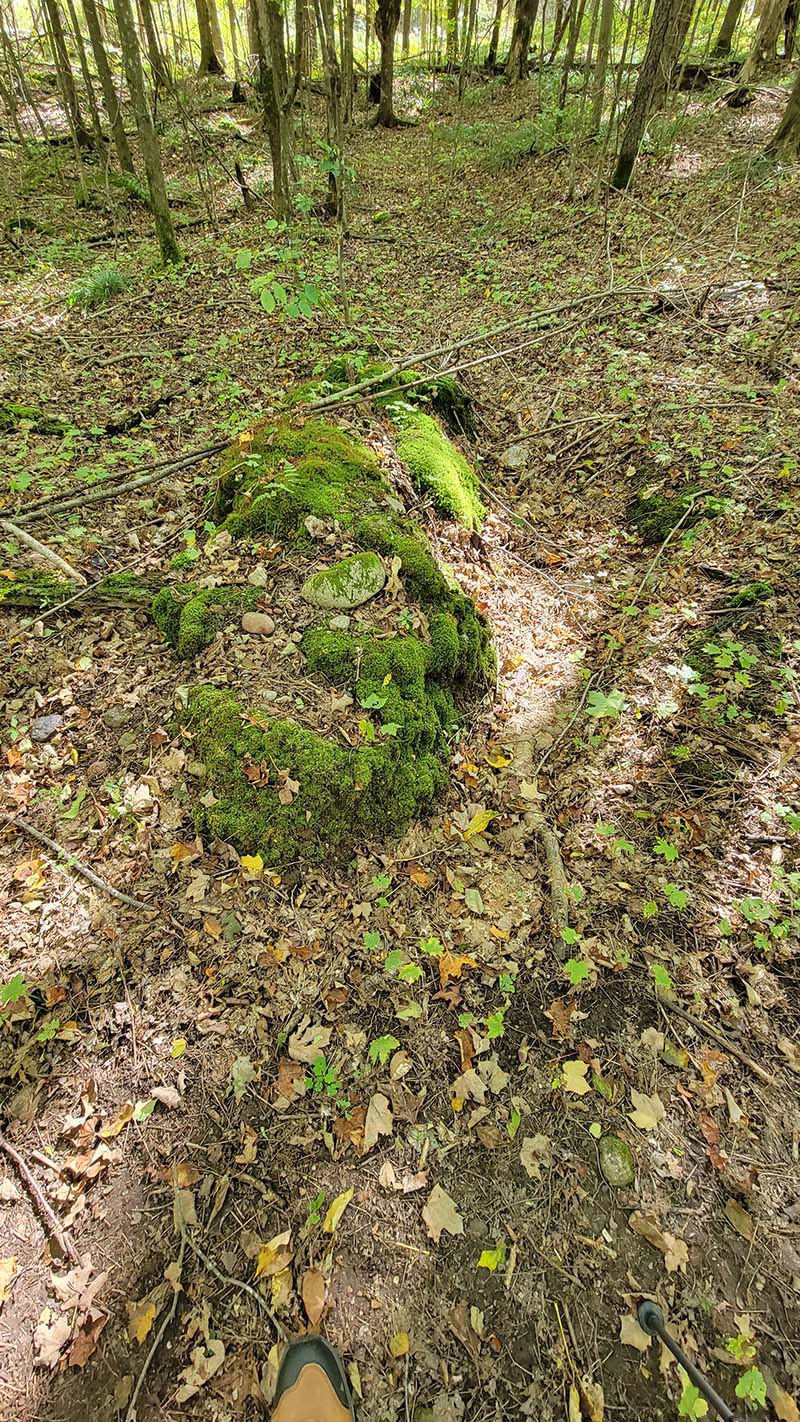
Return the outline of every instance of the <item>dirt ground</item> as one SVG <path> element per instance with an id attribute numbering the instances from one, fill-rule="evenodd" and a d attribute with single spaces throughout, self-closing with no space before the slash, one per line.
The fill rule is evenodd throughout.
<path id="1" fill-rule="evenodd" d="M 192 578 L 242 580 L 266 566 L 277 636 L 269 653 L 230 628 L 190 666 L 176 660 L 145 613 L 78 603 L 44 616 L 7 612 L 3 656 L 4 806 L 146 908 L 125 906 L 13 823 L 2 829 L 3 1131 L 0 1159 L 0 1415 L 15 1422 L 257 1418 L 267 1409 L 280 1337 L 317 1322 L 346 1355 L 365 1421 L 486 1422 L 492 1417 L 675 1418 L 684 1389 L 673 1360 L 634 1328 L 638 1300 L 656 1298 L 681 1344 L 739 1411 L 793 1422 L 800 1385 L 800 1143 L 797 948 L 800 921 L 798 736 L 798 173 L 758 156 L 782 106 L 777 88 L 740 112 L 693 98 L 673 151 L 645 156 L 629 199 L 598 185 L 592 144 L 493 168 L 475 137 L 482 123 L 513 134 L 534 100 L 486 85 L 460 114 L 455 95 L 415 79 L 406 92 L 416 125 L 387 133 L 355 128 L 352 234 L 344 246 L 350 335 L 334 300 L 306 322 L 265 315 L 235 254 L 252 250 L 259 273 L 289 265 L 336 293 L 336 236 L 309 217 L 289 256 L 275 257 L 266 203 L 244 212 L 237 187 L 213 162 L 240 156 L 253 187 L 266 159 L 253 112 L 224 108 L 224 89 L 196 93 L 195 120 L 208 139 L 211 224 L 184 144 L 170 149 L 170 184 L 184 194 L 184 269 L 158 273 L 145 211 L 125 204 L 75 209 L 75 160 L 61 149 L 4 173 L 4 210 L 34 223 L 8 229 L 0 297 L 0 399 L 41 406 L 66 423 L 59 435 L 24 426 L 3 435 L 6 518 L 66 489 L 91 494 L 103 476 L 235 436 L 338 352 L 395 358 L 571 300 L 540 334 L 501 333 L 463 355 L 478 435 L 463 447 L 480 472 L 490 513 L 480 539 L 414 509 L 494 628 L 499 683 L 471 708 L 454 748 L 450 794 L 426 824 L 319 864 L 265 868 L 195 838 L 190 813 L 198 768 L 180 718 L 183 687 L 205 679 L 322 716 L 292 646 L 302 618 L 278 549 L 215 540 L 204 509 L 214 458 L 118 498 L 39 518 L 33 530 L 94 582 L 110 570 L 166 576 L 174 554 L 190 549 Z M 126 291 L 92 313 L 66 303 L 74 279 L 96 258 L 115 260 L 130 278 Z M 690 494 L 679 519 L 648 543 L 635 520 L 635 496 Z M 543 824 L 557 838 L 569 888 L 571 928 L 557 938 Z M 610 1136 L 630 1146 L 631 1182 L 608 1184 L 600 1151 Z M 362 404 L 343 417 L 386 447 L 381 414 Z M 766 1403 L 734 1394 L 755 1366 L 768 1387 Z M 37 562 L 5 531 L 5 567 Z M 45 740 L 31 733 L 50 714 L 62 719 Z M 365 1149 L 377 1109 L 384 1131 Z"/>

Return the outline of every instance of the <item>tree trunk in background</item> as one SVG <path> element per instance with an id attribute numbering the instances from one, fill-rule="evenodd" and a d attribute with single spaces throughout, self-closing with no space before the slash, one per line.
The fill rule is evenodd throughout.
<path id="1" fill-rule="evenodd" d="M 88 64 L 83 36 L 73 0 L 65 0 L 77 52 L 93 129 L 98 148 L 102 148 L 104 137 L 98 108 Z"/>
<path id="2" fill-rule="evenodd" d="M 150 0 L 138 0 L 139 9 L 147 43 L 148 57 L 152 76 L 155 87 L 168 88 L 171 82 L 169 68 L 160 40 L 157 27 Z"/>
<path id="3" fill-rule="evenodd" d="M 477 21 L 477 10 L 478 0 L 465 0 L 466 7 L 465 22 L 462 28 L 462 61 L 459 76 L 459 82 L 458 89 L 459 99 L 462 99 L 468 78 L 473 69 L 472 54 Z"/>
<path id="4" fill-rule="evenodd" d="M 668 91 L 679 55 L 689 29 L 695 0 L 655 0 L 652 15 L 646 53 L 640 69 L 633 100 L 629 112 L 612 181 L 613 188 L 624 189 L 629 184 L 650 113 L 661 105 Z"/>
<path id="5" fill-rule="evenodd" d="M 341 239 L 346 223 L 346 194 L 344 168 L 344 149 L 342 83 L 342 74 L 336 50 L 333 9 L 333 0 L 316 0 L 315 7 L 319 41 L 326 82 L 326 111 L 328 144 L 336 154 L 336 171 L 330 171 L 328 177 L 329 188 L 328 209 L 336 218 L 339 231 L 340 265 L 341 271 Z"/>
<path id="6" fill-rule="evenodd" d="M 743 8 L 744 0 L 729 0 L 716 41 L 712 50 L 712 56 L 725 56 L 731 52 L 732 40 Z"/>
<path id="7" fill-rule="evenodd" d="M 394 49 L 396 33 L 399 24 L 401 0 L 379 0 L 375 14 L 375 31 L 381 47 L 381 95 L 377 114 L 374 121 L 376 126 L 392 127 L 397 125 L 398 121 L 394 113 L 393 104 L 394 65 Z"/>
<path id="8" fill-rule="evenodd" d="M 797 0 L 789 0 L 784 13 L 784 42 L 783 59 L 789 61 L 792 57 L 795 46 L 798 24 L 798 12 L 800 8 Z"/>
<path id="9" fill-rule="evenodd" d="M 253 27 L 258 59 L 258 82 L 271 156 L 273 172 L 273 200 L 276 219 L 287 221 L 293 212 L 293 157 L 291 143 L 290 99 L 283 28 L 283 17 L 275 0 L 251 0 L 253 15 Z"/>
<path id="10" fill-rule="evenodd" d="M 601 12 L 597 54 L 593 79 L 591 127 L 594 133 L 599 131 L 602 119 L 613 28 L 614 0 L 601 0 Z"/>
<path id="11" fill-rule="evenodd" d="M 146 92 L 138 40 L 131 0 L 113 0 L 120 40 L 124 68 L 131 100 L 135 115 L 141 150 L 147 177 L 151 207 L 162 257 L 165 264 L 178 264 L 182 258 L 176 240 L 167 198 L 160 151 Z"/>
<path id="12" fill-rule="evenodd" d="M 355 21 L 354 0 L 345 0 L 344 7 L 344 31 L 342 51 L 342 120 L 344 124 L 352 124 L 353 116 L 354 90 L 354 25 Z"/>
<path id="13" fill-rule="evenodd" d="M 516 0 L 514 21 L 505 74 L 507 83 L 518 83 L 526 78 L 528 71 L 528 64 L 532 30 L 534 25 L 538 8 L 538 0 Z"/>
<path id="14" fill-rule="evenodd" d="M 58 9 L 57 0 L 44 0 L 58 82 L 68 121 L 74 137 L 79 146 L 93 147 L 92 139 L 84 123 L 80 109 L 68 55 L 60 13 Z"/>
<path id="15" fill-rule="evenodd" d="M 407 59 L 410 51 L 411 19 L 412 15 L 412 0 L 404 0 L 402 15 L 402 40 L 401 55 L 402 59 Z"/>
<path id="16" fill-rule="evenodd" d="M 493 71 L 497 62 L 497 55 L 499 44 L 501 23 L 504 5 L 504 0 L 496 0 L 496 6 L 486 63 L 486 69 Z"/>
<path id="17" fill-rule="evenodd" d="M 783 116 L 776 131 L 767 148 L 767 152 L 773 154 L 783 151 L 795 157 L 800 156 L 800 70 L 798 70 Z"/>
<path id="18" fill-rule="evenodd" d="M 737 78 L 736 87 L 727 98 L 728 106 L 739 107 L 746 95 L 752 81 L 761 71 L 765 65 L 775 60 L 777 39 L 784 13 L 785 0 L 765 0 L 753 45 Z"/>
<path id="19" fill-rule="evenodd" d="M 120 167 L 124 171 L 134 173 L 135 169 L 130 148 L 124 129 L 119 98 L 116 91 L 104 44 L 98 15 L 94 0 L 82 0 L 82 6 L 86 22 L 93 55 L 103 96 L 103 103 L 108 119 Z"/>
<path id="20" fill-rule="evenodd" d="M 219 14 L 217 7 L 216 0 L 207 0 L 207 4 L 211 28 L 212 40 L 214 51 L 222 67 L 223 73 L 225 69 L 225 52 Z"/>
<path id="21" fill-rule="evenodd" d="M 563 63 L 559 91 L 558 108 L 563 109 L 566 102 L 569 78 L 576 52 L 578 40 L 585 10 L 586 0 L 573 0 L 569 13 L 569 35 Z"/>
<path id="22" fill-rule="evenodd" d="M 197 72 L 198 76 L 219 75 L 224 72 L 220 57 L 215 50 L 209 8 L 210 0 L 195 0 L 200 46 L 200 58 Z"/>
<path id="23" fill-rule="evenodd" d="M 459 49 L 458 22 L 458 0 L 447 0 L 446 43 L 445 59 L 447 64 L 454 66 L 457 61 Z"/>
<path id="24" fill-rule="evenodd" d="M 231 49 L 232 53 L 234 68 L 234 77 L 237 82 L 241 77 L 241 67 L 238 44 L 237 31 L 237 22 L 235 9 L 233 0 L 227 0 L 227 9 L 230 34 Z"/>

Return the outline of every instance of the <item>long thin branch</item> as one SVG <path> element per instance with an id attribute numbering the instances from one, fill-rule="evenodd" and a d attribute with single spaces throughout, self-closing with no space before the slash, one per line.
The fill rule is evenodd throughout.
<path id="1" fill-rule="evenodd" d="M 699 1032 L 708 1036 L 727 1052 L 738 1060 L 759 1078 L 765 1085 L 772 1085 L 774 1079 L 767 1071 L 746 1054 L 718 1029 L 690 1013 L 665 994 L 658 993 L 658 1002 L 665 1011 L 674 1013 L 692 1026 Z"/>
<path id="2" fill-rule="evenodd" d="M 270 1320 L 280 1341 L 287 1337 L 285 1330 L 261 1295 L 247 1283 L 232 1276 L 224 1274 L 217 1267 L 190 1237 L 188 1241 L 192 1250 L 211 1274 L 226 1286 L 234 1288 L 245 1293 L 253 1299 Z"/>
<path id="3" fill-rule="evenodd" d="M 0 522 L 0 527 L 5 532 L 15 538 L 38 554 L 41 558 L 55 566 L 72 581 L 80 586 L 86 586 L 86 578 L 70 564 L 59 555 L 10 520 L 3 518 Z"/>
<path id="4" fill-rule="evenodd" d="M 227 448 L 231 441 L 225 440 L 191 452 L 187 455 L 175 457 L 115 474 L 96 486 L 73 496 L 42 500 L 15 514 L 16 524 L 32 521 L 42 516 L 56 515 L 75 507 L 82 507 L 88 503 L 99 502 L 153 482 L 200 462 Z M 115 482 L 122 477 L 123 483 Z"/>
<path id="5" fill-rule="evenodd" d="M 135 898 L 112 886 L 55 841 L 25 820 L 17 816 L 8 816 L 0 826 L 0 830 L 9 825 L 14 825 L 24 831 L 27 835 L 51 850 L 55 854 L 67 861 L 68 867 L 73 868 L 95 887 L 106 893 L 116 900 L 128 906 L 150 912 L 155 911 L 155 906 Z"/>
<path id="6" fill-rule="evenodd" d="M 47 1222 L 51 1234 L 62 1254 L 76 1264 L 80 1262 L 77 1250 L 68 1235 L 63 1231 L 61 1223 L 45 1197 L 23 1158 L 4 1137 L 0 1135 L 0 1150 L 6 1153 L 13 1162 L 31 1194 L 41 1214 Z"/>

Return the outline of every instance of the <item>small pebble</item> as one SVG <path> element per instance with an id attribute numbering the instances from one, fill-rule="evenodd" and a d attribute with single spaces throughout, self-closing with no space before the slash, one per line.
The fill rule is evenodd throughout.
<path id="1" fill-rule="evenodd" d="M 268 636 L 273 634 L 275 629 L 275 622 L 268 614 L 250 611 L 243 615 L 241 623 L 242 630 L 247 633 Z"/>

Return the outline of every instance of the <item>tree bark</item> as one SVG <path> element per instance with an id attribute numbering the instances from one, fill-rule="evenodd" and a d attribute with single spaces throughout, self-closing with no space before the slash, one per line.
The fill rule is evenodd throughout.
<path id="1" fill-rule="evenodd" d="M 593 79 L 592 108 L 591 126 L 594 133 L 599 131 L 602 120 L 613 27 L 614 0 L 601 0 L 601 12 L 597 54 Z"/>
<path id="2" fill-rule="evenodd" d="M 347 221 L 347 210 L 344 164 L 344 142 L 342 88 L 342 74 L 336 49 L 332 0 L 315 0 L 315 7 L 319 41 L 326 81 L 326 115 L 328 144 L 336 156 L 335 168 L 328 172 L 329 194 L 327 205 L 330 215 L 336 217 L 339 239 L 340 275 L 341 263 L 342 239 Z"/>
<path id="3" fill-rule="evenodd" d="M 93 147 L 93 140 L 83 121 L 71 69 L 61 17 L 56 0 L 44 0 L 46 14 L 50 33 L 58 83 L 68 121 L 76 142 L 79 146 L 89 148 Z"/>
<path id="4" fill-rule="evenodd" d="M 401 0 L 379 0 L 375 13 L 375 31 L 381 46 L 381 95 L 377 113 L 374 121 L 376 126 L 394 127 L 398 123 L 393 106 L 394 64 L 394 49 L 396 33 L 400 18 Z"/>
<path id="5" fill-rule="evenodd" d="M 146 38 L 148 55 L 154 86 L 166 89 L 170 87 L 170 78 L 169 67 L 160 40 L 157 27 L 150 0 L 137 0 Z"/>
<path id="6" fill-rule="evenodd" d="M 197 73 L 199 77 L 213 75 L 219 75 L 224 72 L 222 63 L 216 51 L 213 38 L 209 7 L 212 0 L 195 0 L 195 4 L 200 42 L 200 58 Z"/>
<path id="7" fill-rule="evenodd" d="M 752 47 L 738 76 L 735 89 L 728 95 L 727 102 L 730 107 L 740 107 L 753 80 L 769 62 L 775 60 L 777 39 L 783 17 L 786 0 L 764 0 L 757 31 Z"/>
<path id="8" fill-rule="evenodd" d="M 402 23 L 402 38 L 401 55 L 402 59 L 407 59 L 410 51 L 411 19 L 412 17 L 412 0 L 403 0 Z"/>
<path id="9" fill-rule="evenodd" d="M 289 91 L 282 13 L 276 0 L 251 0 L 254 36 L 257 44 L 258 66 L 258 82 L 271 156 L 273 172 L 273 199 L 275 215 L 279 220 L 287 221 L 293 212 L 293 187 L 294 163 L 292 150 L 290 109 L 293 96 Z"/>
<path id="10" fill-rule="evenodd" d="M 695 0 L 655 0 L 645 56 L 639 74 L 611 183 L 617 190 L 628 187 L 650 113 L 662 104 L 673 76 L 677 60 L 689 29 Z"/>
<path id="11" fill-rule="evenodd" d="M 234 67 L 234 79 L 239 82 L 241 75 L 241 67 L 239 53 L 237 34 L 237 22 L 234 4 L 234 0 L 227 0 L 227 9 L 230 33 L 231 48 Z"/>
<path id="12" fill-rule="evenodd" d="M 355 21 L 354 0 L 345 0 L 343 17 L 344 29 L 342 51 L 342 100 L 343 112 L 342 116 L 344 124 L 352 124 L 353 114 L 354 90 L 354 27 Z"/>
<path id="13" fill-rule="evenodd" d="M 459 0 L 447 0 L 446 38 L 445 61 L 447 65 L 456 66 L 459 50 L 459 28 L 458 24 Z"/>
<path id="14" fill-rule="evenodd" d="M 499 45 L 500 33 L 504 4 L 504 0 L 496 0 L 496 6 L 486 63 L 486 68 L 490 71 L 494 71 L 497 61 L 497 54 Z"/>
<path id="15" fill-rule="evenodd" d="M 219 13 L 216 0 L 207 0 L 211 31 L 215 54 L 218 58 L 224 73 L 225 69 L 225 54 Z"/>
<path id="16" fill-rule="evenodd" d="M 120 167 L 124 171 L 135 174 L 135 168 L 122 117 L 120 100 L 116 91 L 99 21 L 95 0 L 82 0 L 82 6 L 103 97 L 103 103 L 108 119 Z"/>
<path id="17" fill-rule="evenodd" d="M 800 156 L 800 70 L 798 70 L 785 110 L 777 129 L 767 148 L 767 152 L 773 154 L 780 152 Z"/>
<path id="18" fill-rule="evenodd" d="M 562 110 L 565 106 L 570 72 L 574 61 L 586 4 L 586 0 L 572 0 L 569 13 L 569 27 L 568 40 L 563 63 L 559 89 L 558 107 Z"/>
<path id="19" fill-rule="evenodd" d="M 538 0 L 516 0 L 514 21 L 505 74 L 506 82 L 511 84 L 521 82 L 527 77 L 531 36 L 538 9 Z"/>
<path id="20" fill-rule="evenodd" d="M 136 120 L 138 135 L 148 183 L 150 202 L 162 258 L 165 264 L 178 264 L 182 257 L 176 240 L 168 203 L 159 147 L 146 91 L 138 40 L 131 0 L 114 0 L 114 11 L 116 16 L 127 83 Z"/>
<path id="21" fill-rule="evenodd" d="M 86 96 L 86 101 L 89 109 L 93 130 L 98 148 L 102 146 L 104 139 L 100 117 L 87 59 L 86 50 L 78 16 L 75 9 L 74 0 L 65 0 L 71 28 L 74 38 Z"/>
<path id="22" fill-rule="evenodd" d="M 743 8 L 744 0 L 728 0 L 727 6 L 716 41 L 712 50 L 712 56 L 725 56 L 731 52 L 732 40 Z"/>

